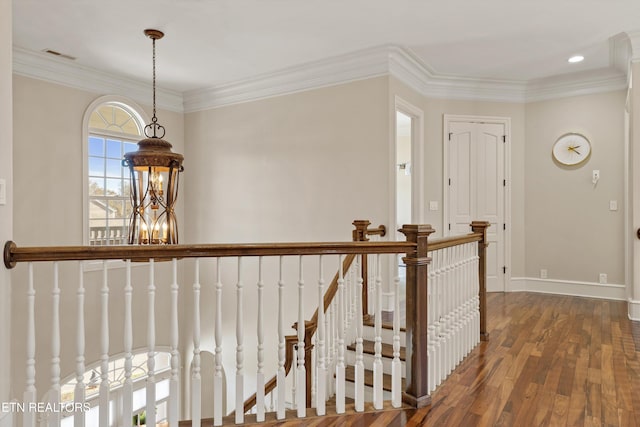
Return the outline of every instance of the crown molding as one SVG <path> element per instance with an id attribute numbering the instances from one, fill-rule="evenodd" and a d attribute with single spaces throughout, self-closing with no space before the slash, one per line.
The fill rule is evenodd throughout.
<path id="1" fill-rule="evenodd" d="M 308 63 L 238 81 L 203 89 L 193 90 L 184 93 L 184 100 L 185 112 L 191 112 L 211 109 L 233 104 L 248 102 L 330 86 L 381 76 L 388 74 L 388 57 L 386 48 L 376 47 Z"/>
<path id="2" fill-rule="evenodd" d="M 392 76 L 424 96 L 431 98 L 521 103 L 625 89 L 627 85 L 627 76 L 621 69 L 629 60 L 626 52 L 633 51 L 634 43 L 640 59 L 640 32 L 615 36 L 611 41 L 612 51 L 609 69 L 594 72 L 564 75 L 530 81 L 480 79 L 438 74 L 422 61 L 409 49 L 394 45 L 377 46 L 288 68 L 239 81 L 181 93 L 164 89 L 157 88 L 158 107 L 167 110 L 186 113 L 210 109 L 352 82 L 382 76 Z M 126 96 L 147 105 L 152 89 L 151 85 L 137 80 L 111 75 L 105 72 L 40 53 L 14 47 L 13 54 L 13 67 L 16 74 L 47 81 L 100 94 L 116 94 Z"/>
<path id="3" fill-rule="evenodd" d="M 627 87 L 627 76 L 615 69 L 607 69 L 594 72 L 575 74 L 569 74 L 546 79 L 535 80 L 528 83 L 527 88 L 527 97 L 526 102 L 533 102 L 574 96 L 578 96 L 620 90 L 625 90 Z"/>
<path id="4" fill-rule="evenodd" d="M 13 46 L 13 72 L 19 75 L 50 82 L 77 89 L 100 94 L 109 94 L 126 96 L 142 104 L 148 105 L 152 97 L 152 85 L 141 81 L 111 74 L 99 70 L 74 63 L 68 60 L 56 58 L 40 52 L 31 51 Z M 183 112 L 183 97 L 181 93 L 160 88 L 156 88 L 157 92 L 157 106 L 162 109 L 177 112 Z"/>

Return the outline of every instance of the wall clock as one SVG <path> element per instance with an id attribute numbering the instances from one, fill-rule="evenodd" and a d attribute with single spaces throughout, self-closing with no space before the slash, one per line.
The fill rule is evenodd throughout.
<path id="1" fill-rule="evenodd" d="M 555 160 L 564 165 L 568 165 L 570 166 L 579 164 L 587 160 L 591 152 L 591 146 L 589 140 L 583 135 L 575 133 L 570 133 L 560 136 L 553 147 L 552 153 Z"/>

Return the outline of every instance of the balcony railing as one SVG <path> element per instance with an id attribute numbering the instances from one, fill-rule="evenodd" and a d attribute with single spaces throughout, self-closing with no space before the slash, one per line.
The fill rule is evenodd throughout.
<path id="1" fill-rule="evenodd" d="M 429 225 L 405 225 L 400 231 L 407 237 L 404 242 L 362 241 L 379 229 L 367 230 L 368 221 L 360 223 L 354 242 L 130 246 L 20 247 L 9 241 L 4 248 L 4 261 L 8 269 L 25 263 L 16 270 L 15 293 L 22 293 L 25 306 L 24 403 L 60 402 L 61 378 L 73 376 L 77 379 L 74 401 L 80 409 L 85 403 L 85 371 L 89 362 L 100 361 L 99 407 L 110 407 L 108 365 L 112 356 L 124 354 L 124 383 L 116 420 L 109 410 L 100 410 L 100 426 L 130 425 L 133 415 L 132 402 L 131 357 L 143 347 L 147 353 L 146 420 L 148 426 L 159 422 L 154 404 L 156 400 L 155 355 L 160 346 L 168 348 L 171 364 L 167 422 L 176 427 L 179 419 L 189 419 L 198 426 L 205 410 L 212 406 L 213 425 L 223 425 L 223 418 L 232 411 L 235 423 L 244 423 L 246 412 L 253 412 L 260 423 L 270 410 L 281 420 L 289 409 L 298 417 L 327 414 L 327 401 L 333 401 L 331 412 L 344 413 L 346 397 L 353 397 L 355 411 L 363 411 L 365 399 L 381 410 L 385 399 L 397 407 L 403 403 L 418 407 L 430 405 L 430 394 L 481 339 L 486 338 L 484 293 L 486 232 L 489 223 L 473 222 L 470 235 L 428 241 L 434 231 Z M 37 421 L 59 426 L 65 414 L 54 411 L 44 413 L 24 412 L 24 426 L 34 427 Z M 201 358 L 204 338 L 214 354 L 213 378 L 204 378 Z M 382 295 L 393 296 L 392 325 L 385 333 Z M 393 264 L 400 253 L 404 255 L 405 282 L 384 267 Z M 83 261 L 104 260 L 102 274 L 83 270 Z M 373 347 L 371 361 L 365 353 L 366 321 L 373 321 L 370 334 Z M 203 382 L 213 382 L 212 402 L 203 396 Z M 112 270 L 106 260 L 126 260 L 124 270 Z M 393 350 L 388 366 L 382 356 L 386 340 Z M 85 426 L 84 414 L 74 413 L 74 426 Z M 146 324 L 145 336 L 135 335 L 138 323 Z M 353 363 L 346 354 L 351 343 L 355 345 Z M 366 311 L 365 297 L 373 301 L 371 314 Z M 370 386 L 365 386 L 368 368 L 373 372 Z M 180 365 L 192 366 L 189 374 L 183 374 Z M 364 276 L 375 282 L 367 290 Z M 356 373 L 352 384 L 347 377 L 352 369 Z M 42 358 L 42 348 L 48 348 L 48 360 Z M 400 361 L 401 347 L 405 347 L 405 362 Z M 294 323 L 294 334 L 287 335 L 288 326 Z M 181 399 L 180 390 L 187 390 L 188 399 Z M 390 386 L 383 384 L 386 374 L 391 379 Z M 403 311 L 405 328 L 399 323 Z M 85 345 L 89 338 L 96 348 Z M 334 276 L 326 286 L 325 278 Z"/>

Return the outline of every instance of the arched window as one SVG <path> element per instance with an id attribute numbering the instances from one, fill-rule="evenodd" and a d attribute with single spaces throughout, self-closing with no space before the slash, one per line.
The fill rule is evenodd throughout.
<path id="1" fill-rule="evenodd" d="M 123 155 L 127 152 L 137 150 L 136 142 L 143 138 L 144 120 L 141 114 L 141 109 L 132 102 L 118 97 L 101 97 L 90 105 L 85 114 L 84 129 L 85 175 L 86 179 L 85 202 L 85 244 L 94 245 L 104 245 L 123 244 L 127 242 L 128 225 L 131 214 L 131 205 L 129 191 L 129 169 L 122 166 Z"/>
<path id="2" fill-rule="evenodd" d="M 87 411 L 80 411 L 63 414 L 61 427 L 73 427 L 75 416 L 85 416 L 85 426 L 98 426 L 99 414 L 99 389 L 101 381 L 101 371 L 99 362 L 87 368 L 83 378 L 83 383 L 85 387 L 85 400 L 91 409 Z M 133 385 L 132 407 L 133 415 L 132 425 L 145 424 L 141 421 L 145 417 L 146 397 L 147 362 L 148 356 L 147 351 L 132 355 L 131 377 Z M 119 357 L 110 360 L 108 366 L 109 400 L 111 425 L 118 425 L 121 418 L 123 387 L 125 380 L 125 357 Z M 154 373 L 156 384 L 156 410 L 158 424 L 165 421 L 167 417 L 169 390 L 170 364 L 171 354 L 167 352 L 156 352 Z M 62 403 L 74 403 L 74 393 L 77 382 L 75 377 L 63 383 L 61 387 Z"/>

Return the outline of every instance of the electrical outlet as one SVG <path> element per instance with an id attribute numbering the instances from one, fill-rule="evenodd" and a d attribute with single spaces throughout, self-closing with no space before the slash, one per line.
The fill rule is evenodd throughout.
<path id="1" fill-rule="evenodd" d="M 437 211 L 438 209 L 438 201 L 430 201 L 429 204 L 429 210 L 432 211 Z"/>
<path id="2" fill-rule="evenodd" d="M 602 284 L 607 284 L 607 279 L 608 281 L 607 274 L 605 273 L 600 273 L 599 276 L 599 283 Z"/>
<path id="3" fill-rule="evenodd" d="M 547 279 L 548 275 L 547 273 L 547 269 L 541 269 L 540 272 L 540 278 L 543 279 Z"/>
<path id="4" fill-rule="evenodd" d="M 611 211 L 617 211 L 618 209 L 618 205 L 616 200 L 610 200 L 609 205 L 610 212 Z"/>

